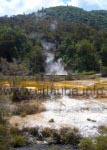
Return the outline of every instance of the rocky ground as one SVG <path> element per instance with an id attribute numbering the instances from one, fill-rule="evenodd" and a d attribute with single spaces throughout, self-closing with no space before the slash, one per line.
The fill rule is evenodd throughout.
<path id="1" fill-rule="evenodd" d="M 35 145 L 27 147 L 19 148 L 14 149 L 17 150 L 76 150 L 78 149 L 74 147 L 74 148 L 70 145 L 51 145 L 45 144 L 39 145 L 41 144 L 35 144 Z"/>
<path id="2" fill-rule="evenodd" d="M 42 113 L 31 115 L 25 116 L 27 117 L 13 116 L 10 120 L 10 125 L 11 123 L 14 127 L 16 123 L 17 124 L 19 128 L 23 128 L 30 127 L 28 128 L 38 127 L 38 126 L 42 129 L 44 128 L 59 129 L 63 127 L 74 127 L 78 128 L 83 137 L 88 137 L 98 135 L 99 135 L 98 131 L 98 127 L 102 125 L 106 125 L 107 119 L 107 99 L 103 100 L 98 100 L 93 98 L 87 99 L 74 99 L 66 96 L 60 99 L 47 101 L 43 103 L 47 111 L 42 112 Z"/>

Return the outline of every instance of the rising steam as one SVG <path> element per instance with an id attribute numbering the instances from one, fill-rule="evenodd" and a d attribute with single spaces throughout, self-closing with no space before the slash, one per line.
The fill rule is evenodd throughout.
<path id="1" fill-rule="evenodd" d="M 47 75 L 67 75 L 67 73 L 64 68 L 62 61 L 62 59 L 61 58 L 56 61 L 55 60 L 54 52 L 56 49 L 56 45 L 55 44 L 50 42 L 42 41 L 42 45 L 44 50 L 45 50 L 46 60 L 46 66 L 45 70 Z"/>

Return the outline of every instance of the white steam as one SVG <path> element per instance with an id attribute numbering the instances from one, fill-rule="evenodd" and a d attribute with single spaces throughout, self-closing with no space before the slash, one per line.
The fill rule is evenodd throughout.
<path id="1" fill-rule="evenodd" d="M 56 20 L 54 20 L 50 25 L 50 29 L 52 30 L 56 30 L 58 24 Z"/>
<path id="2" fill-rule="evenodd" d="M 45 51 L 46 59 L 46 65 L 45 70 L 47 75 L 67 75 L 67 73 L 64 68 L 62 61 L 62 59 L 61 58 L 56 61 L 55 60 L 54 52 L 56 49 L 56 45 L 55 44 L 50 42 L 42 41 L 42 45 Z"/>

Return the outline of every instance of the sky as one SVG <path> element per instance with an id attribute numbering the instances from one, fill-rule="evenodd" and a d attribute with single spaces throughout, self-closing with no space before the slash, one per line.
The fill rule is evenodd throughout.
<path id="1" fill-rule="evenodd" d="M 90 10 L 101 10 L 99 9 L 103 10 L 106 9 L 107 11 L 107 0 L 0 0 L 0 16 L 8 15 L 8 16 L 20 14 L 26 13 L 27 14 L 32 12 L 36 12 L 39 8 L 39 11 L 42 7 L 46 8 L 54 6 L 57 6 L 68 5 L 66 4 L 82 8 L 89 11 Z"/>

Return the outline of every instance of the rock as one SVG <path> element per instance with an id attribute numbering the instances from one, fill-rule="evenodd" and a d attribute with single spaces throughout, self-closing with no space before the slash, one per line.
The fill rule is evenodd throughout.
<path id="1" fill-rule="evenodd" d="M 89 118 L 87 118 L 87 121 L 91 121 L 91 119 Z"/>
<path id="2" fill-rule="evenodd" d="M 49 143 L 46 141 L 37 141 L 36 145 L 37 144 L 44 145 Z"/>
<path id="3" fill-rule="evenodd" d="M 91 120 L 92 122 L 96 122 L 96 120 Z"/>
<path id="4" fill-rule="evenodd" d="M 93 120 L 89 118 L 87 118 L 87 121 L 96 122 L 96 120 Z"/>
<path id="5" fill-rule="evenodd" d="M 27 140 L 28 144 L 33 144 L 34 143 L 34 139 L 31 137 L 29 137 L 28 142 Z"/>
<path id="6" fill-rule="evenodd" d="M 49 122 L 50 123 L 54 123 L 55 122 L 54 119 L 50 119 Z"/>
<path id="7" fill-rule="evenodd" d="M 49 144 L 55 144 L 56 143 L 56 139 L 55 141 L 54 139 L 50 137 L 51 138 L 46 138 L 45 141 Z"/>

